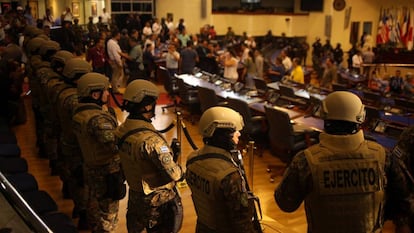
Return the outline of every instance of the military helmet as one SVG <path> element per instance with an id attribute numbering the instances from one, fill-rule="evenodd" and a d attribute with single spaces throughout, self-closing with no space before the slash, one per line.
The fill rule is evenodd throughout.
<path id="1" fill-rule="evenodd" d="M 225 128 L 232 129 L 240 131 L 244 126 L 243 118 L 239 113 L 230 108 L 226 107 L 211 107 L 204 112 L 201 117 L 199 123 L 199 133 L 204 137 L 211 137 L 216 129 L 221 128 Z"/>
<path id="2" fill-rule="evenodd" d="M 40 48 L 46 41 L 47 40 L 42 37 L 34 37 L 27 42 L 26 47 L 26 51 L 28 54 L 29 55 L 37 54 L 38 53 Z"/>
<path id="3" fill-rule="evenodd" d="M 90 72 L 81 76 L 77 83 L 77 92 L 79 97 L 88 97 L 92 91 L 102 91 L 109 88 L 109 79 L 105 76 L 99 73 L 94 72 Z"/>
<path id="4" fill-rule="evenodd" d="M 358 96 L 350 92 L 346 91 L 337 91 L 330 94 L 323 100 L 320 115 L 325 120 L 339 120 L 357 123 L 360 124 L 364 122 L 365 118 L 365 111 L 364 106 Z"/>
<path id="5" fill-rule="evenodd" d="M 39 52 L 40 55 L 43 56 L 47 55 L 49 52 L 53 52 L 53 53 L 59 50 L 60 48 L 60 46 L 58 42 L 51 40 L 47 40 L 47 41 L 43 43 L 40 47 Z"/>
<path id="6" fill-rule="evenodd" d="M 74 56 L 71 52 L 64 50 L 58 50 L 51 58 L 51 65 L 52 67 L 58 63 L 62 65 L 62 68 L 65 65 L 66 61 L 72 58 L 74 58 Z"/>
<path id="7" fill-rule="evenodd" d="M 157 89 L 156 85 L 149 81 L 138 79 L 140 80 L 135 80 L 128 84 L 128 85 L 125 90 L 125 92 L 123 96 L 124 100 L 126 100 L 133 103 L 140 103 L 146 96 L 153 97 L 157 100 L 159 93 L 158 87 Z"/>
<path id="8" fill-rule="evenodd" d="M 38 36 L 42 34 L 44 34 L 43 30 L 40 29 L 34 26 L 30 25 L 26 25 L 24 29 L 23 33 L 25 37 L 32 38 Z"/>
<path id="9" fill-rule="evenodd" d="M 92 67 L 89 63 L 84 60 L 80 58 L 72 58 L 68 60 L 67 60 L 64 67 L 62 74 L 65 77 L 70 80 L 75 79 L 79 76 L 77 75 L 88 73 L 92 71 Z"/>

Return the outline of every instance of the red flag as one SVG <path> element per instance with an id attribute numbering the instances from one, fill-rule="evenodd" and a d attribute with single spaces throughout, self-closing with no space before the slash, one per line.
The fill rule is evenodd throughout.
<path id="1" fill-rule="evenodd" d="M 411 13 L 408 22 L 408 29 L 407 33 L 406 42 L 407 49 L 411 51 L 413 48 L 413 35 L 414 17 L 411 17 Z M 410 9 L 410 14 L 411 12 L 414 9 Z"/>
<path id="2" fill-rule="evenodd" d="M 403 12 L 404 16 L 402 24 L 400 30 L 401 41 L 405 47 L 407 44 L 407 38 L 409 26 L 410 17 L 410 13 L 408 9 L 404 9 Z"/>

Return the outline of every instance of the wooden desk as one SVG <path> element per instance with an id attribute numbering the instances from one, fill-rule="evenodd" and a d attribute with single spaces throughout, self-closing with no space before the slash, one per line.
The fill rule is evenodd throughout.
<path id="1" fill-rule="evenodd" d="M 242 95 L 233 91 L 230 89 L 224 89 L 223 86 L 217 85 L 214 84 L 204 79 L 195 77 L 194 75 L 182 74 L 183 75 L 178 75 L 177 78 L 183 79 L 186 84 L 192 86 L 196 87 L 198 86 L 203 87 L 214 90 L 217 96 L 218 96 L 225 99 L 226 98 L 232 98 L 242 100 L 247 103 L 250 104 L 260 102 L 264 101 L 262 100 L 264 99 L 257 97 L 251 97 L 247 95 Z"/>

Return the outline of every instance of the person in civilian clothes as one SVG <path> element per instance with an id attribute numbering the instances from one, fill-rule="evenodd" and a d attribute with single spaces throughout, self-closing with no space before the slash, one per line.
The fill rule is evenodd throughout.
<path id="1" fill-rule="evenodd" d="M 103 38 L 99 38 L 97 42 L 92 48 L 88 49 L 86 56 L 86 61 L 91 62 L 92 68 L 93 66 L 93 71 L 98 73 L 105 74 L 106 74 L 106 66 L 108 63 L 107 58 L 108 60 L 107 55 L 105 51 L 105 39 Z"/>

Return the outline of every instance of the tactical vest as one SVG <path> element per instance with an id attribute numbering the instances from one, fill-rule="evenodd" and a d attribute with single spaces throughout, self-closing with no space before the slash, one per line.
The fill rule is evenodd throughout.
<path id="1" fill-rule="evenodd" d="M 82 153 L 84 160 L 85 165 L 96 166 L 105 165 L 109 163 L 114 156 L 114 152 L 112 150 L 110 151 L 100 143 L 91 136 L 88 131 L 89 130 L 88 126 L 90 121 L 97 118 L 104 118 L 113 130 L 117 127 L 117 121 L 110 113 L 103 111 L 101 106 L 94 104 L 79 104 L 74 110 L 73 118 L 73 123 L 72 127 L 74 132 L 77 137 Z"/>
<path id="2" fill-rule="evenodd" d="M 39 99 L 40 103 L 42 106 L 48 103 L 47 94 L 45 87 L 45 82 L 46 84 L 50 76 L 47 74 L 53 70 L 49 67 L 43 67 L 36 71 L 36 73 L 37 81 L 40 82 L 36 85 L 39 85 L 40 90 L 39 95 Z"/>
<path id="3" fill-rule="evenodd" d="M 36 55 L 37 56 L 32 56 L 30 59 L 30 63 L 27 70 L 28 72 L 29 82 L 32 93 L 31 94 L 33 103 L 36 105 L 41 104 L 39 103 L 40 87 L 40 82 L 37 76 L 36 75 L 37 69 L 41 68 L 42 60 L 40 56 Z"/>
<path id="4" fill-rule="evenodd" d="M 383 220 L 385 173 L 384 169 L 385 165 L 385 150 L 377 143 L 370 141 L 363 141 L 357 150 L 350 152 L 342 152 L 332 151 L 319 144 L 311 147 L 304 151 L 310 169 L 312 173 L 313 185 L 313 190 L 305 200 L 305 205 L 307 216 L 308 228 L 308 232 L 329 233 L 362 233 L 375 232 L 382 229 Z"/>
<path id="5" fill-rule="evenodd" d="M 61 135 L 62 143 L 70 145 L 78 145 L 78 143 L 75 135 L 74 135 L 71 123 L 72 121 L 72 115 L 73 109 L 78 102 L 77 89 L 69 85 L 65 84 L 60 86 L 58 91 L 57 96 L 58 97 L 56 107 L 57 105 L 57 113 L 60 121 L 61 129 Z"/>
<path id="6" fill-rule="evenodd" d="M 146 149 L 151 150 L 152 147 L 155 151 L 148 151 L 154 156 L 159 156 L 165 153 L 169 153 L 169 147 L 166 141 L 162 136 L 157 134 L 153 129 L 146 127 L 144 123 L 141 128 L 145 129 L 135 133 L 131 134 L 127 137 L 126 137 L 122 144 L 119 144 L 119 152 L 121 159 L 122 167 L 130 189 L 139 192 L 143 192 L 147 195 L 159 189 L 167 189 L 171 190 L 175 187 L 175 183 L 164 170 L 157 167 L 149 158 L 144 158 L 141 151 Z M 137 125 L 124 124 L 116 130 L 116 136 L 118 141 L 131 131 L 135 130 Z M 147 149 L 144 145 L 150 145 Z M 125 121 L 128 122 L 129 118 Z"/>
<path id="7" fill-rule="evenodd" d="M 49 79 L 46 84 L 46 95 L 49 101 L 52 105 L 56 103 L 56 97 L 55 99 L 56 94 L 56 90 L 60 85 L 64 84 L 64 82 L 56 77 L 57 78 L 53 77 L 54 78 Z"/>
<path id="8" fill-rule="evenodd" d="M 203 154 L 196 154 L 199 152 L 194 152 L 187 161 L 186 180 L 191 190 L 194 204 L 198 219 L 197 221 L 203 225 L 207 226 L 215 232 L 226 232 L 230 233 L 233 232 L 229 219 L 230 213 L 222 206 L 225 206 L 225 201 L 220 190 L 220 185 L 223 178 L 230 174 L 238 171 L 237 166 L 230 161 L 220 158 L 210 158 L 202 159 L 202 161 L 197 159 L 202 158 Z M 223 157 L 229 157 L 228 156 L 218 154 Z"/>

